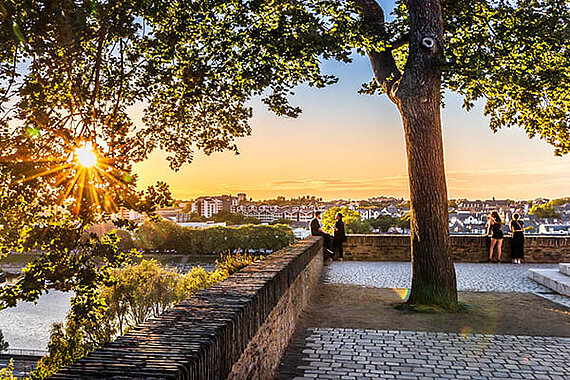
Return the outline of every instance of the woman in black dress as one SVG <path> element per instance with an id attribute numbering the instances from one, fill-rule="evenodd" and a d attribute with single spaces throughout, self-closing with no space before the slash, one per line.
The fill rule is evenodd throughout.
<path id="1" fill-rule="evenodd" d="M 337 213 L 336 217 L 336 221 L 334 226 L 333 249 L 334 253 L 338 252 L 338 256 L 340 261 L 344 260 L 343 259 L 343 243 L 347 240 L 345 230 L 345 226 L 343 220 L 343 216 L 341 213 Z"/>
<path id="2" fill-rule="evenodd" d="M 510 227 L 512 234 L 512 239 L 511 244 L 512 252 L 511 256 L 512 258 L 512 262 L 516 264 L 521 264 L 521 262 L 524 258 L 524 222 L 520 219 L 520 215 L 516 212 L 513 216 L 513 219 L 510 223 Z"/>
<path id="3" fill-rule="evenodd" d="M 488 230 L 488 234 L 491 233 L 491 238 L 490 251 L 488 261 L 492 261 L 494 247 L 497 246 L 497 262 L 500 263 L 501 261 L 501 250 L 503 238 L 503 232 L 501 229 L 502 222 L 500 217 L 497 211 L 493 211 L 488 218 L 489 222 Z"/>

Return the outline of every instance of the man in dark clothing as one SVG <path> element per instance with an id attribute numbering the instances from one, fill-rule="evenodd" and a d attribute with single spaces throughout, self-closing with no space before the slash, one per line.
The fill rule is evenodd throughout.
<path id="1" fill-rule="evenodd" d="M 343 221 L 343 215 L 339 212 L 336 216 L 336 222 L 334 227 L 333 250 L 335 253 L 338 252 L 338 257 L 340 261 L 343 261 L 343 243 L 347 241 L 345 230 L 345 225 Z"/>
<path id="2" fill-rule="evenodd" d="M 330 257 L 332 258 L 333 251 L 331 250 L 332 237 L 331 235 L 323 231 L 320 223 L 321 213 L 320 211 L 315 211 L 315 216 L 310 223 L 311 236 L 323 236 L 324 240 L 324 246 Z"/>

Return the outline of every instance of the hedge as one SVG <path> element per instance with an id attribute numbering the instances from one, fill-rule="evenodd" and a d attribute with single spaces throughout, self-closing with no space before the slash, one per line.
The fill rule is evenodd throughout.
<path id="1" fill-rule="evenodd" d="M 202 255 L 258 251 L 275 251 L 294 243 L 295 237 L 290 226 L 284 225 L 248 225 L 233 227 L 222 227 L 218 226 L 201 229 L 195 229 L 181 226 L 171 221 L 164 220 L 157 222 L 144 221 L 133 234 L 123 231 L 118 232 L 121 242 L 121 249 L 136 248 L 145 251 L 175 252 L 179 254 L 189 254 Z"/>

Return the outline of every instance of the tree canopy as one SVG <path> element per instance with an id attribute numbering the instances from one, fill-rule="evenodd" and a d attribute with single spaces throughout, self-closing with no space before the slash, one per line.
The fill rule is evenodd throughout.
<path id="1" fill-rule="evenodd" d="M 364 93 L 385 93 L 393 100 L 404 90 L 421 103 L 442 86 L 461 95 L 468 110 L 481 100 L 493 130 L 514 126 L 522 127 L 530 137 L 538 136 L 553 146 L 556 155 L 570 152 L 569 120 L 570 12 L 567 0 L 499 0 L 494 1 L 442 0 L 443 36 L 416 36 L 418 30 L 433 30 L 417 23 L 422 10 L 441 3 L 398 0 L 391 19 L 375 0 L 138 0 L 116 1 L 94 0 L 1 0 L 0 5 L 0 127 L 9 131 L 0 135 L 0 243 L 3 256 L 13 250 L 44 249 L 55 252 L 42 269 L 64 270 L 50 261 L 70 258 L 89 224 L 109 217 L 122 207 L 151 212 L 155 206 L 171 202 L 166 184 L 159 184 L 143 192 L 136 191 L 136 179 L 131 164 L 144 160 L 156 149 L 167 152 L 170 167 L 175 170 L 192 160 L 195 149 L 208 154 L 224 150 L 238 150 L 234 139 L 250 134 L 251 100 L 257 96 L 277 115 L 296 117 L 302 110 L 288 101 L 297 84 L 321 87 L 335 83 L 338 79 L 322 71 L 321 62 L 330 59 L 349 62 L 353 53 L 369 54 L 376 79 L 362 87 Z M 421 70 L 433 67 L 440 77 L 428 84 L 423 82 Z M 82 149 L 95 156 L 95 164 L 85 165 L 77 153 Z M 411 52 L 435 52 L 421 62 Z"/>
<path id="2" fill-rule="evenodd" d="M 234 0 L 122 1 L 25 0 L 0 1 L 0 123 L 9 126 L 10 134 L 2 137 L 2 165 L 12 176 L 3 175 L 2 182 L 22 187 L 18 181 L 24 178 L 44 190 L 33 195 L 40 199 L 76 198 L 69 202 L 77 212 L 85 202 L 108 211 L 137 205 L 131 191 L 136 183 L 131 164 L 145 159 L 155 149 L 166 151 L 173 170 L 191 161 L 196 148 L 208 153 L 227 149 L 237 151 L 234 139 L 250 134 L 251 98 L 259 96 L 275 114 L 295 117 L 302 111 L 288 100 L 295 86 L 305 83 L 319 88 L 336 82 L 337 78 L 322 72 L 320 64 L 329 58 L 349 62 L 353 51 L 394 55 L 394 66 L 387 65 L 381 78 L 363 86 L 363 93 L 390 92 L 396 88 L 407 60 L 409 36 L 409 14 L 405 1 L 398 0 L 390 20 L 384 20 L 384 11 L 374 0 L 324 0 L 238 1 Z M 570 151 L 569 120 L 569 8 L 566 0 L 470 1 L 442 1 L 445 49 L 441 60 L 442 86 L 463 96 L 466 109 L 483 99 L 492 130 L 507 126 L 522 126 L 530 137 L 539 136 L 553 145 L 557 155 Z M 99 157 L 97 173 L 83 173 L 70 163 L 76 149 L 90 142 Z"/>

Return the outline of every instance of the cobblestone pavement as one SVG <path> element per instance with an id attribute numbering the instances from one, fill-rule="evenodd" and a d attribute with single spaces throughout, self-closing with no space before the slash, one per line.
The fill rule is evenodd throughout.
<path id="1" fill-rule="evenodd" d="M 489 264 L 467 263 L 455 263 L 458 291 L 512 292 L 551 292 L 549 289 L 535 282 L 528 278 L 528 269 L 533 268 L 558 268 L 557 264 L 524 264 L 520 265 L 510 264 Z M 325 283 L 333 283 L 357 285 L 384 288 L 410 288 L 411 264 L 404 262 L 333 262 L 325 267 Z"/>
<path id="2" fill-rule="evenodd" d="M 444 379 L 570 379 L 570 338 L 475 334 L 471 335 L 444 333 L 326 328 L 308 329 L 300 365 L 297 369 L 296 380 L 323 379 L 426 379 L 431 378 Z"/>

